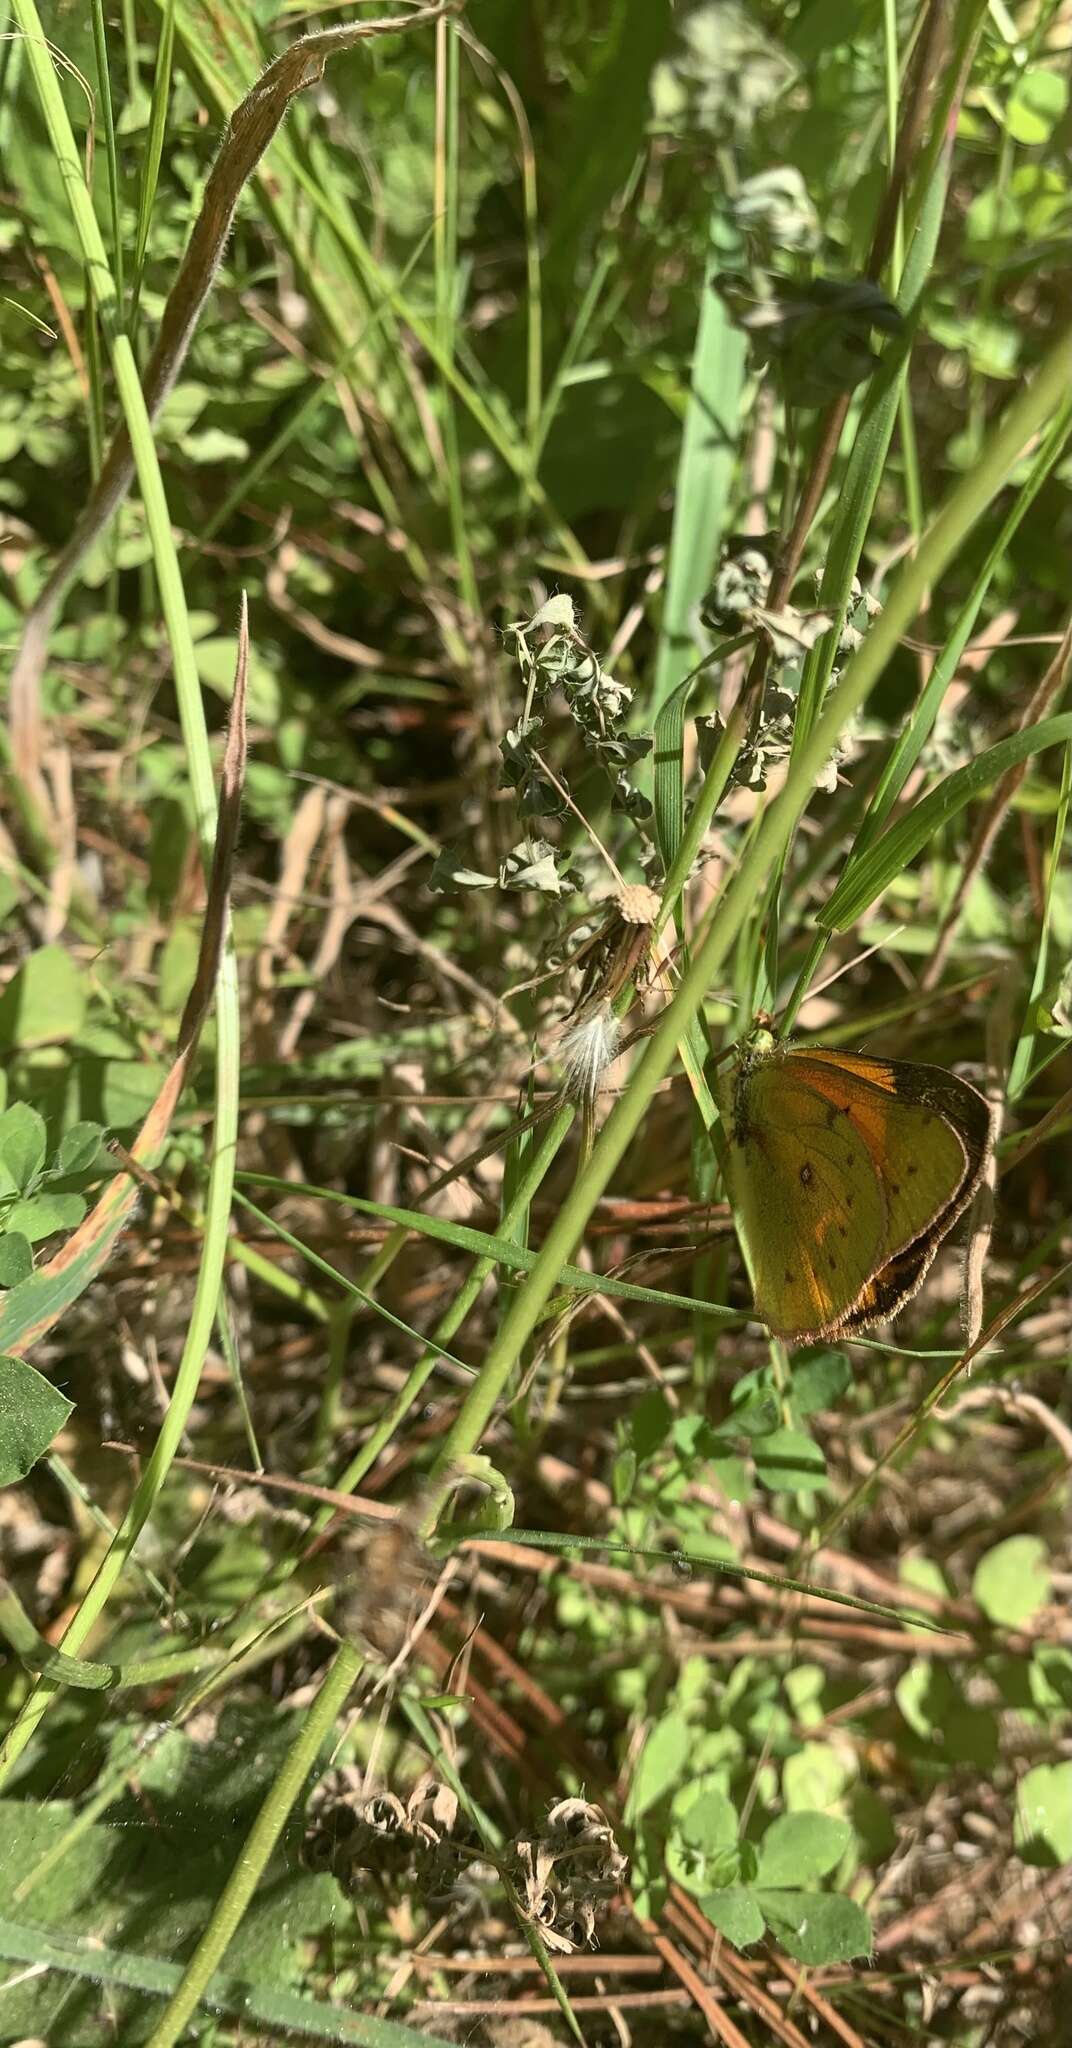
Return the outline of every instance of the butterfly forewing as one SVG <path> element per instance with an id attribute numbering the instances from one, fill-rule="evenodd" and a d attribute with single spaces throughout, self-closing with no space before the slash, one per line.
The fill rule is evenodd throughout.
<path id="1" fill-rule="evenodd" d="M 881 1257 L 887 1261 L 931 1230 L 955 1204 L 969 1172 L 969 1151 L 957 1128 L 926 1099 L 925 1077 L 937 1072 L 946 1083 L 956 1079 L 940 1070 L 850 1056 L 790 1052 L 785 1058 L 827 1105 L 827 1116 L 841 1120 L 865 1145 L 886 1197 L 887 1224 Z M 917 1082 L 913 1093 L 904 1092 L 905 1075 Z M 976 1092 L 963 1083 L 966 1093 L 979 1102 Z"/>
<path id="2" fill-rule="evenodd" d="M 887 1232 L 887 1212 L 880 1180 L 859 1137 L 840 1117 L 830 1120 L 826 1099 L 777 1058 L 741 1076 L 736 1091 L 730 1160 L 735 1205 L 752 1259 L 757 1306 L 775 1334 L 790 1337 L 833 1329 L 847 1314 L 881 1258 Z"/>

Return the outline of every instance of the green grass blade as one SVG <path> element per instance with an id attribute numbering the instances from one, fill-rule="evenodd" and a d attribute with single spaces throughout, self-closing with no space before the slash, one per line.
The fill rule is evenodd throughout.
<path id="1" fill-rule="evenodd" d="M 811 650 L 804 665 L 795 740 L 803 741 L 819 713 L 849 604 L 852 581 L 857 572 L 881 481 L 917 332 L 924 292 L 931 271 L 945 206 L 952 154 L 946 149 L 938 160 L 924 196 L 918 228 L 911 244 L 896 303 L 905 323 L 904 334 L 889 346 L 865 397 L 860 422 L 847 466 L 820 587 L 818 604 L 835 612 L 834 624 Z"/>
<path id="2" fill-rule="evenodd" d="M 350 1196 L 332 1196 L 344 1206 L 513 1269 L 529 1273 L 537 1262 L 537 1255 L 508 1236 L 486 1233 L 450 1220 Z M 736 1312 L 690 1297 L 629 1283 L 608 1275 L 595 1274 L 566 1263 L 559 1274 L 562 1284 L 586 1296 L 603 1294 L 656 1306 L 684 1308 L 719 1319 L 735 1319 Z M 343 1287 L 360 1294 L 362 1299 L 411 1337 L 418 1335 L 336 1271 L 239 1194 L 238 1198 L 264 1223 Z M 263 1174 L 243 1173 L 237 1177 L 245 1185 L 268 1186 L 282 1192 L 322 1195 L 324 1191 L 295 1182 L 281 1182 Z M 442 1353 L 452 1363 L 459 1366 L 462 1361 Z"/>
<path id="3" fill-rule="evenodd" d="M 992 786 L 1003 773 L 1049 747 L 1072 738 L 1072 714 L 1068 712 L 1006 738 L 945 779 L 901 818 L 848 870 L 817 917 L 820 924 L 826 930 L 844 930 L 856 920 L 934 836 L 974 798 Z"/>
<path id="4" fill-rule="evenodd" d="M 689 397 L 678 465 L 665 597 L 651 700 L 645 714 L 656 720 L 666 705 L 672 722 L 662 724 L 654 771 L 654 796 L 659 844 L 668 867 L 678 849 L 684 825 L 683 766 L 684 699 L 674 695 L 703 650 L 696 646 L 692 625 L 693 611 L 710 583 L 728 518 L 729 494 L 734 473 L 745 364 L 744 335 L 731 323 L 726 306 L 712 284 L 735 247 L 719 200 L 711 217 L 711 255 L 703 283 Z"/>
<path id="5" fill-rule="evenodd" d="M 174 45 L 174 0 L 164 0 L 154 75 L 144 170 L 139 182 L 137 223 L 135 233 L 134 266 L 130 326 L 132 335 L 136 333 L 140 296 L 163 150 L 171 82 Z"/>
<path id="6" fill-rule="evenodd" d="M 335 1725 L 361 1670 L 361 1657 L 348 1643 L 340 1645 L 311 1707 L 302 1715 L 298 1732 L 282 1767 L 270 1787 L 206 1929 L 151 2037 L 147 2048 L 174 2048 L 207 1992 L 212 1978 L 240 1925 L 286 1821 Z"/>

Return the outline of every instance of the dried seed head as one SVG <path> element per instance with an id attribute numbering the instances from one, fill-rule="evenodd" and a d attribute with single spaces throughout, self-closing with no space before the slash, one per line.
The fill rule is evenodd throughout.
<path id="1" fill-rule="evenodd" d="M 632 925 L 654 925 L 660 910 L 660 898 L 657 892 L 645 884 L 624 884 L 618 893 L 617 908 L 623 921 Z"/>
<path id="2" fill-rule="evenodd" d="M 539 1834 L 517 1837 L 512 1846 L 511 1875 L 525 1911 L 540 1928 L 548 1946 L 561 1954 L 593 1945 L 596 1911 L 621 1889 L 628 1867 L 602 1810 L 586 1800 L 570 1797 L 553 1805 Z"/>
<path id="3" fill-rule="evenodd" d="M 595 1916 L 594 1909 L 590 1902 L 573 1898 L 562 1907 L 555 1924 L 555 1930 L 561 1942 L 572 1950 L 592 1948 L 595 1944 Z"/>

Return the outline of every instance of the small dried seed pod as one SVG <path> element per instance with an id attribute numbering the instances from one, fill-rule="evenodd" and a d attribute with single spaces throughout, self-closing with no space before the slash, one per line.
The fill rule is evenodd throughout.
<path id="1" fill-rule="evenodd" d="M 593 1907 L 589 1902 L 571 1898 L 564 1902 L 555 1923 L 555 1931 L 561 1940 L 572 1949 L 592 1948 L 595 1944 L 595 1916 Z"/>
<path id="2" fill-rule="evenodd" d="M 458 1797 L 449 1786 L 429 1774 L 419 1780 L 408 1798 L 406 1812 L 411 1827 L 423 1826 L 428 1829 L 436 1843 L 442 1842 L 445 1837 L 454 1833 L 458 1816 Z"/>

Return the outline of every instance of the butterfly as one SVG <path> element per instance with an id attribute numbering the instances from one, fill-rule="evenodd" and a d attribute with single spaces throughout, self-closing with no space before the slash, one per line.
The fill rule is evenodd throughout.
<path id="1" fill-rule="evenodd" d="M 939 1066 L 781 1044 L 762 1025 L 749 1034 L 718 1090 L 727 1138 L 727 1171 L 735 1215 L 751 1264 L 757 1313 L 774 1334 L 793 1342 L 849 1336 L 897 1313 L 918 1290 L 941 1242 L 974 1195 L 984 1175 L 995 1137 L 990 1105 L 973 1085 Z"/>

